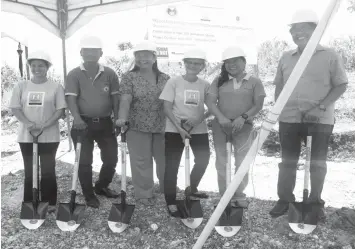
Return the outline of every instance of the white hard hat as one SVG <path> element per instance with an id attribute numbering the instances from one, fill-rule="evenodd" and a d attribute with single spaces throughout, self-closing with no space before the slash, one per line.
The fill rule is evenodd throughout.
<path id="1" fill-rule="evenodd" d="M 317 15 L 313 10 L 307 9 L 301 9 L 299 10 L 298 10 L 293 14 L 290 22 L 289 25 L 297 23 L 303 23 L 308 22 L 318 24 L 319 20 Z"/>
<path id="2" fill-rule="evenodd" d="M 27 59 L 27 63 L 30 64 L 32 60 L 36 60 L 35 59 L 39 60 L 43 60 L 47 62 L 49 67 L 52 65 L 52 62 L 50 57 L 49 54 L 41 50 L 36 50 L 38 51 L 31 52 L 28 57 Z"/>
<path id="3" fill-rule="evenodd" d="M 154 53 L 157 53 L 157 49 L 156 45 L 152 42 L 146 40 L 144 41 L 143 41 L 139 43 L 135 46 L 133 50 L 135 52 L 133 53 L 140 51 L 150 51 Z"/>
<path id="4" fill-rule="evenodd" d="M 235 46 L 230 46 L 225 49 L 222 54 L 222 61 L 232 58 L 239 57 L 246 57 L 246 55 L 244 51 L 239 47 Z"/>
<path id="5" fill-rule="evenodd" d="M 183 59 L 192 58 L 197 59 L 201 59 L 206 60 L 206 53 L 202 50 L 198 48 L 192 48 L 194 49 L 190 49 L 186 51 L 185 52 L 183 58 Z"/>
<path id="6" fill-rule="evenodd" d="M 84 36 L 80 41 L 80 48 L 98 48 L 102 49 L 102 42 L 99 37 L 93 36 Z"/>

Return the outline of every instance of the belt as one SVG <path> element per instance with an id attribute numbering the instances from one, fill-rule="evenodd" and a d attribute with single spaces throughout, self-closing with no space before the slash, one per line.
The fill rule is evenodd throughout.
<path id="1" fill-rule="evenodd" d="M 111 117 L 110 116 L 106 117 L 91 117 L 81 116 L 81 118 L 85 121 L 95 123 L 99 123 L 104 121 L 111 120 Z"/>

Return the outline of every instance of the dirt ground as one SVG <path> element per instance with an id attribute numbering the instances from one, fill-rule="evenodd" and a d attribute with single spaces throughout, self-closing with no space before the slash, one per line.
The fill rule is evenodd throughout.
<path id="1" fill-rule="evenodd" d="M 219 199 L 217 192 L 216 173 L 214 166 L 215 157 L 212 153 L 208 169 L 200 185 L 200 189 L 208 192 L 210 198 L 201 202 L 204 214 L 202 223 L 197 229 L 192 230 L 184 226 L 178 219 L 170 218 L 166 211 L 163 195 L 155 191 L 156 202 L 154 206 L 149 208 L 137 205 L 129 227 L 121 234 L 114 234 L 107 225 L 107 220 L 112 203 L 117 201 L 99 197 L 101 204 L 99 209 L 86 208 L 84 221 L 75 232 L 63 232 L 56 226 L 54 214 L 48 215 L 45 222 L 39 229 L 32 231 L 28 230 L 21 225 L 19 217 L 23 191 L 23 178 L 22 159 L 13 135 L 4 135 L 2 140 L 1 193 L 1 247 L 10 249 L 22 248 L 73 248 L 80 249 L 139 248 L 145 249 L 162 248 L 192 248 L 205 225 Z M 334 248 L 355 248 L 355 230 L 345 229 L 337 226 L 336 212 L 342 207 L 354 209 L 355 205 L 355 192 L 353 182 L 355 178 L 355 164 L 351 162 L 329 162 L 327 179 L 322 196 L 326 202 L 327 222 L 321 223 L 311 235 L 297 235 L 288 227 L 287 215 L 272 220 L 268 213 L 276 200 L 277 164 L 280 158 L 259 156 L 256 159 L 250 171 L 250 183 L 246 190 L 250 204 L 244 215 L 242 227 L 238 234 L 231 238 L 224 238 L 214 231 L 210 235 L 203 248 L 243 248 L 247 249 L 288 248 Z M 74 152 L 68 152 L 68 143 L 63 140 L 57 153 L 58 161 L 57 170 L 59 202 L 68 201 Z M 95 147 L 93 167 L 95 178 L 101 166 L 99 151 Z M 297 185 L 295 191 L 297 198 L 301 201 L 303 171 L 298 171 Z M 111 187 L 120 190 L 120 169 L 119 165 Z M 183 190 L 184 182 L 183 175 L 184 167 L 183 161 L 179 171 L 178 187 Z M 129 178 L 128 185 L 128 202 L 134 204 L 133 187 Z M 77 202 L 84 203 L 84 199 L 79 190 Z M 159 229 L 153 230 L 151 224 L 156 224 Z M 184 198 L 180 191 L 179 197 Z M 128 169 L 128 176 L 132 175 Z"/>

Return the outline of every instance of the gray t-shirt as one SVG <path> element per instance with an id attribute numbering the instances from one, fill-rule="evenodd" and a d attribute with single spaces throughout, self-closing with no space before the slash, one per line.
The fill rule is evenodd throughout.
<path id="1" fill-rule="evenodd" d="M 27 119 L 35 123 L 43 123 L 50 119 L 57 110 L 64 109 L 67 107 L 65 100 L 63 85 L 50 81 L 40 84 L 36 84 L 26 80 L 27 81 L 22 81 L 15 85 L 10 101 L 9 107 L 12 109 L 21 109 Z M 39 138 L 39 143 L 60 142 L 59 123 L 57 122 L 43 131 Z M 32 137 L 29 133 L 25 124 L 21 123 L 20 124 L 17 141 L 23 143 L 32 143 L 33 141 Z"/>
<path id="2" fill-rule="evenodd" d="M 160 99 L 174 103 L 173 104 L 173 113 L 175 117 L 179 122 L 183 119 L 187 119 L 193 117 L 198 118 L 202 118 L 204 115 L 204 110 L 205 98 L 209 88 L 210 84 L 206 81 L 202 79 L 198 78 L 197 81 L 192 83 L 185 80 L 182 76 L 179 76 L 174 78 L 169 79 L 164 88 L 160 96 Z M 192 129 L 191 134 L 200 134 L 207 133 L 207 126 L 205 120 L 201 123 Z M 172 132 L 176 133 L 178 132 L 176 128 L 169 118 L 167 118 L 165 132 Z"/>

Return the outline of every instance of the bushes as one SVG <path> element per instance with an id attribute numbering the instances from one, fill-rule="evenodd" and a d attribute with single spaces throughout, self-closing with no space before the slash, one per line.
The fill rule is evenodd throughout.
<path id="1" fill-rule="evenodd" d="M 337 38 L 330 41 L 329 46 L 334 48 L 341 56 L 343 59 L 346 69 L 350 71 L 354 71 L 355 69 L 355 36 L 347 36 L 349 37 L 341 38 Z"/>

